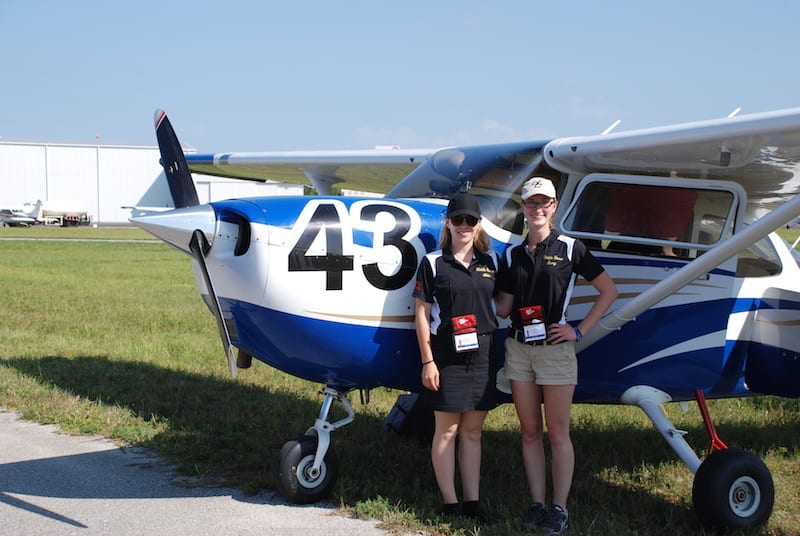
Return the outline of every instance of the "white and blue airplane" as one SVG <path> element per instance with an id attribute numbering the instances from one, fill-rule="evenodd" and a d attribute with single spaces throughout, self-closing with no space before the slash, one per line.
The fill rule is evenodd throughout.
<path id="1" fill-rule="evenodd" d="M 639 406 L 688 468 L 694 473 L 693 506 L 703 525 L 737 528 L 764 524 L 774 504 L 774 482 L 765 464 L 753 454 L 728 446 L 717 436 L 705 400 L 760 394 L 800 397 L 800 271 L 798 254 L 774 232 L 800 216 L 800 112 L 799 108 L 656 128 L 550 140 L 427 150 L 313 151 L 185 155 L 164 111 L 156 111 L 155 124 L 164 168 L 176 209 L 130 219 L 135 224 L 191 256 L 199 291 L 216 320 L 232 374 L 256 359 L 297 377 L 324 385 L 324 399 L 318 418 L 305 435 L 288 441 L 280 451 L 277 467 L 278 489 L 290 502 L 315 502 L 330 493 L 339 472 L 330 434 L 356 418 L 347 394 L 382 386 L 416 393 L 422 389 L 411 292 L 417 266 L 423 255 L 436 248 L 446 203 L 455 193 L 467 191 L 479 197 L 486 229 L 498 253 L 524 240 L 524 222 L 519 206 L 521 185 L 532 176 L 547 176 L 556 183 L 560 201 L 556 219 L 561 232 L 584 240 L 612 276 L 621 294 L 602 322 L 578 343 L 579 377 L 575 402 Z M 246 198 L 200 203 L 190 172 L 258 180 L 273 179 L 310 182 L 320 196 Z M 703 461 L 662 411 L 662 403 L 697 401 L 711 440 Z M 596 294 L 591 284 L 578 280 L 569 307 L 569 321 L 576 322 L 585 315 Z M 383 197 L 334 196 L 334 187 L 381 192 Z M 332 423 L 329 414 L 334 402 L 343 406 L 346 416 Z M 508 401 L 508 385 L 501 368 L 496 385 Z M 503 329 L 498 330 L 497 363 L 502 367 Z"/>

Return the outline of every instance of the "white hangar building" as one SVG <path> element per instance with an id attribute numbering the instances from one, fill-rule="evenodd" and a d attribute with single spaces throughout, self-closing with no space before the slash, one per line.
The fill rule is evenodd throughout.
<path id="1" fill-rule="evenodd" d="M 130 207 L 173 207 L 165 175 L 159 163 L 160 155 L 158 147 L 78 144 L 9 141 L 0 139 L 0 209 L 33 205 L 38 201 L 68 204 L 85 207 L 94 223 L 102 225 L 127 224 L 132 213 Z M 303 186 L 299 184 L 237 180 L 198 174 L 193 175 L 200 203 L 235 197 L 283 195 L 303 195 Z"/>

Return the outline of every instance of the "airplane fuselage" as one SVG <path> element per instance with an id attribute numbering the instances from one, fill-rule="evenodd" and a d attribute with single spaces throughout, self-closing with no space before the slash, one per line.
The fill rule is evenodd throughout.
<path id="1" fill-rule="evenodd" d="M 414 328 L 412 289 L 417 265 L 422 256 L 436 247 L 447 200 L 326 197 L 292 197 L 224 201 L 188 210 L 214 211 L 206 230 L 212 245 L 206 259 L 235 346 L 262 361 L 295 376 L 343 389 L 383 387 L 420 391 L 419 357 Z M 647 384 L 671 394 L 674 400 L 691 399 L 699 387 L 710 397 L 750 394 L 745 378 L 748 363 L 756 360 L 766 367 L 785 361 L 787 353 L 797 356 L 800 338 L 782 322 L 797 320 L 798 292 L 789 289 L 800 279 L 797 266 L 782 241 L 773 237 L 775 248 L 781 251 L 782 273 L 760 278 L 738 278 L 735 258 L 707 273 L 579 353 L 580 376 L 575 401 L 615 403 L 629 386 Z M 600 251 L 594 252 L 619 287 L 617 308 L 686 264 L 687 260 Z M 578 280 L 569 309 L 569 321 L 577 321 L 587 312 L 595 293 L 590 283 Z M 486 220 L 484 225 L 498 253 L 522 240 L 522 235 L 514 235 Z M 503 328 L 499 329 L 496 337 L 498 365 L 502 366 Z M 203 295 L 209 299 L 200 273 L 196 279 Z"/>
<path id="2" fill-rule="evenodd" d="M 525 230 L 519 203 L 519 186 L 532 174 L 546 172 L 559 183 L 560 199 L 556 219 L 561 231 L 584 240 L 612 277 L 620 293 L 605 328 L 596 327 L 578 347 L 579 373 L 576 402 L 617 402 L 628 387 L 645 384 L 669 394 L 673 400 L 691 399 L 698 388 L 711 398 L 762 392 L 800 397 L 800 269 L 787 244 L 775 235 L 737 242 L 747 211 L 747 195 L 737 183 L 716 179 L 603 174 L 567 175 L 556 172 L 542 160 L 542 142 L 441 150 L 393 188 L 386 197 L 308 196 L 235 199 L 198 205 L 136 219 L 137 224 L 187 253 L 192 232 L 201 230 L 210 246 L 204 257 L 234 347 L 285 372 L 344 391 L 382 386 L 413 391 L 420 391 L 419 356 L 414 326 L 412 289 L 419 260 L 437 247 L 447 201 L 454 192 L 467 189 L 481 200 L 483 224 L 498 254 L 523 240 Z M 567 321 L 577 323 L 588 311 L 596 292 L 588 282 L 578 279 L 569 307 Z M 214 311 L 202 270 L 195 257 L 195 274 L 202 295 Z M 496 336 L 498 367 L 503 362 L 504 321 Z M 719 245 L 738 248 L 718 256 Z M 705 263 L 710 266 L 697 273 L 684 273 Z"/>

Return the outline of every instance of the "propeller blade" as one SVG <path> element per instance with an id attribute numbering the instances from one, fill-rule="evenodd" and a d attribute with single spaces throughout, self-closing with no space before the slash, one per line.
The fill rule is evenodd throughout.
<path id="1" fill-rule="evenodd" d="M 211 278 L 205 260 L 205 254 L 208 248 L 208 243 L 203 232 L 198 229 L 193 232 L 192 237 L 189 244 L 192 256 L 200 265 L 211 300 L 213 310 L 212 311 L 216 319 L 220 335 L 232 377 L 235 379 L 237 376 L 236 360 L 234 354 L 229 332 L 222 315 L 220 304 L 212 283 Z"/>
<path id="2" fill-rule="evenodd" d="M 165 112 L 159 109 L 155 114 L 156 135 L 161 156 L 161 163 L 165 173 L 172 198 L 176 208 L 181 208 L 198 205 L 199 199 L 185 157 L 182 147 Z"/>

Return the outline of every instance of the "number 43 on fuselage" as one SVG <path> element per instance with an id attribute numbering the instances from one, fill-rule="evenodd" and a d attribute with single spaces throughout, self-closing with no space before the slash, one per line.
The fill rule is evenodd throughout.
<path id="1" fill-rule="evenodd" d="M 621 295 L 609 313 L 578 345 L 579 373 L 575 402 L 635 404 L 644 410 L 682 460 L 696 473 L 694 505 L 704 525 L 749 526 L 765 522 L 772 509 L 772 480 L 761 461 L 745 453 L 728 448 L 716 437 L 704 406 L 704 399 L 763 394 L 800 397 L 800 270 L 796 252 L 773 232 L 799 215 L 800 108 L 645 130 L 545 141 L 440 149 L 184 155 L 164 112 L 156 112 L 156 128 L 164 169 L 177 209 L 131 221 L 192 256 L 198 288 L 217 320 L 225 351 L 234 373 L 234 347 L 243 366 L 253 357 L 288 373 L 326 386 L 322 411 L 313 429 L 283 447 L 278 465 L 279 490 L 291 500 L 305 503 L 323 498 L 336 479 L 329 433 L 355 418 L 346 393 L 381 386 L 417 392 L 422 389 L 411 292 L 416 269 L 422 256 L 436 248 L 447 202 L 455 193 L 468 191 L 480 199 L 484 227 L 498 253 L 524 240 L 524 220 L 519 208 L 521 184 L 534 174 L 551 178 L 557 186 L 560 202 L 555 220 L 560 232 L 583 239 L 614 279 Z M 189 171 L 249 179 L 309 180 L 322 196 L 231 199 L 200 204 Z M 659 408 L 663 402 L 697 399 L 716 447 L 703 464 Z M 569 307 L 569 322 L 583 318 L 596 294 L 591 285 L 578 279 Z M 386 193 L 383 197 L 333 196 L 333 186 Z M 734 457 L 743 474 L 735 478 L 715 468 L 722 457 Z M 327 420 L 331 403 L 341 402 L 349 416 L 333 424 Z M 740 490 L 719 507 L 709 496 Z M 497 364 L 502 367 L 502 328 L 497 336 Z M 497 389 L 507 398 L 508 386 L 501 371 Z"/>

